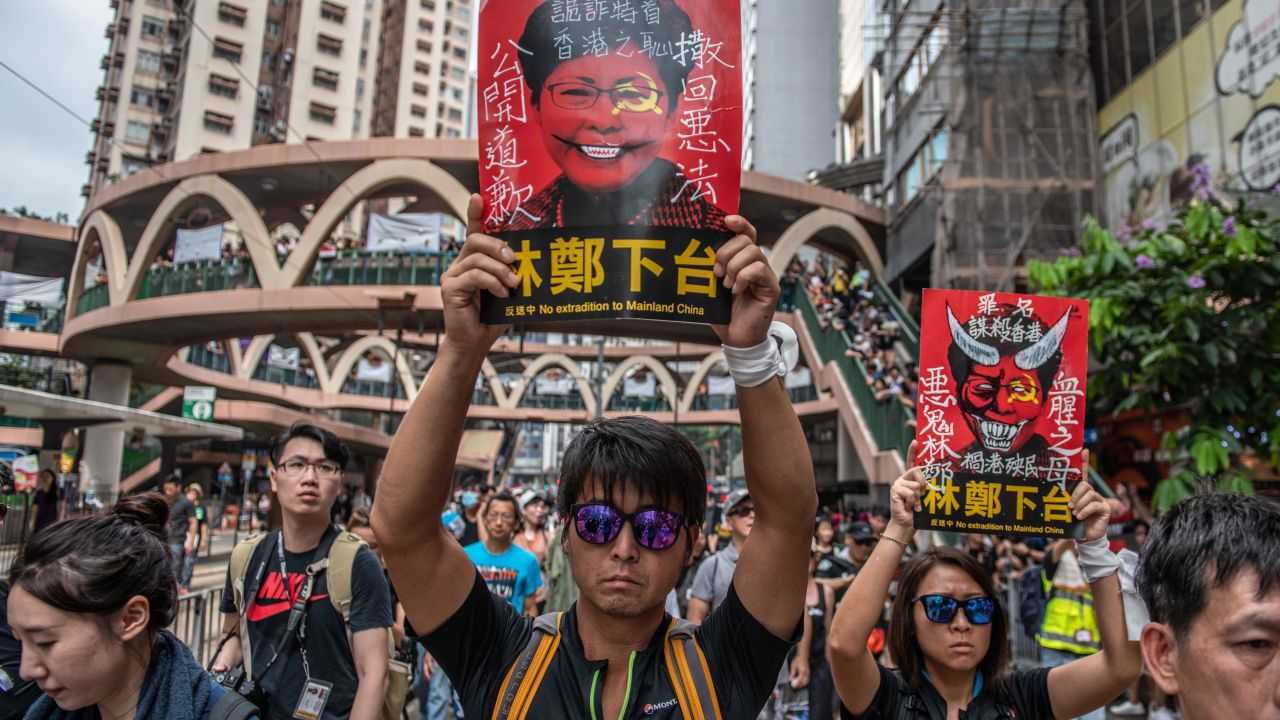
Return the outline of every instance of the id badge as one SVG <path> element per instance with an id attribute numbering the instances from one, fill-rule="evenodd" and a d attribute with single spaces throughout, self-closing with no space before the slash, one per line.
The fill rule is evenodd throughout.
<path id="1" fill-rule="evenodd" d="M 1093 643 L 1093 638 L 1092 633 L 1087 629 L 1080 629 L 1075 632 L 1075 642 L 1080 643 Z"/>
<path id="2" fill-rule="evenodd" d="M 333 687 L 332 683 L 311 679 L 306 684 L 299 699 L 297 706 L 292 717 L 301 720 L 318 720 L 322 717 L 323 711 Z"/>

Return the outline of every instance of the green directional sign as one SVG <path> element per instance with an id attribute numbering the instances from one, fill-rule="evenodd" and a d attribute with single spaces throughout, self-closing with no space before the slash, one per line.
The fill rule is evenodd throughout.
<path id="1" fill-rule="evenodd" d="M 182 417 L 202 421 L 211 421 L 213 417 L 216 394 L 216 388 L 209 386 L 187 386 L 184 391 L 182 411 Z"/>

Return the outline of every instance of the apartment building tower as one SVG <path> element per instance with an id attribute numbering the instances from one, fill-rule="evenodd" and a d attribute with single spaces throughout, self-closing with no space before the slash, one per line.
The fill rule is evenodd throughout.
<path id="1" fill-rule="evenodd" d="M 155 164 L 269 143 L 342 140 L 378 136 L 415 137 L 460 137 L 466 133 L 473 9 L 469 0 L 111 0 L 117 15 L 106 30 L 111 43 L 102 63 L 104 81 L 98 90 L 99 112 L 91 127 L 96 139 L 87 159 L 91 174 L 81 193 L 87 196 L 113 181 Z"/>

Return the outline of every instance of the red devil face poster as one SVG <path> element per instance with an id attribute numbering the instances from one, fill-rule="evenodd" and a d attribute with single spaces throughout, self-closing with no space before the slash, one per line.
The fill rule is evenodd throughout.
<path id="1" fill-rule="evenodd" d="M 726 323 L 731 299 L 714 279 L 714 252 L 729 236 L 723 219 L 738 210 L 741 148 L 740 6 L 738 0 L 485 0 L 480 6 L 479 73 L 479 173 L 485 204 L 484 231 L 507 241 L 515 253 L 513 268 L 520 281 L 508 300 L 486 295 L 481 312 L 485 323 L 526 323 L 598 317 L 636 317 Z"/>
<path id="2" fill-rule="evenodd" d="M 1083 476 L 1082 458 L 1087 359 L 1088 302 L 1076 299 L 968 291 L 924 290 L 917 431 L 917 459 L 929 484 L 923 499 L 924 512 L 916 514 L 916 527 L 963 532 L 1062 537 L 1072 534 L 1075 522 L 1067 503 L 1072 491 Z"/>

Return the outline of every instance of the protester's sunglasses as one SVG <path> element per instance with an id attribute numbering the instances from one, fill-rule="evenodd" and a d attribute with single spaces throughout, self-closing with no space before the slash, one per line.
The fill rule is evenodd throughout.
<path id="1" fill-rule="evenodd" d="M 992 598 L 983 596 L 971 598 L 962 601 L 946 595 L 935 594 L 919 596 L 912 599 L 912 603 L 921 602 L 927 619 L 934 623 L 943 624 L 950 623 L 954 618 L 959 608 L 963 607 L 967 618 L 972 623 L 978 625 L 985 625 L 992 622 L 996 609 L 996 603 Z"/>
<path id="2" fill-rule="evenodd" d="M 679 514 L 656 508 L 645 508 L 629 514 L 604 503 L 583 503 L 571 506 L 570 510 L 578 536 L 589 544 L 601 545 L 610 543 L 617 537 L 624 523 L 629 520 L 637 543 L 643 547 L 653 550 L 662 550 L 674 545 L 683 521 Z"/>

